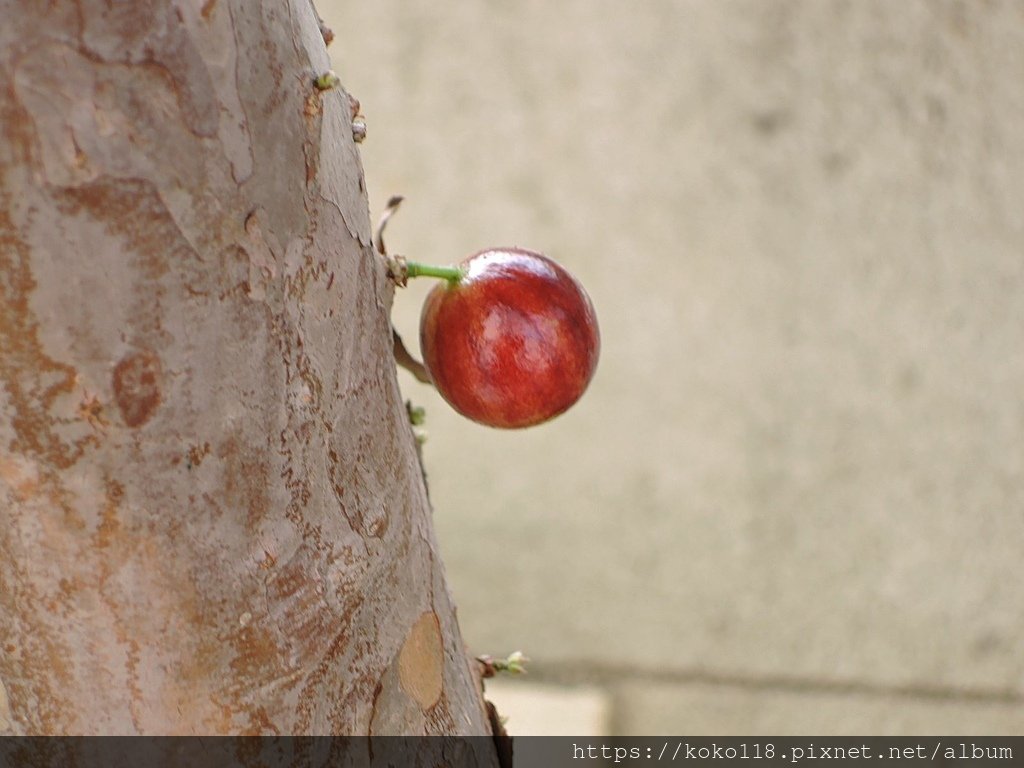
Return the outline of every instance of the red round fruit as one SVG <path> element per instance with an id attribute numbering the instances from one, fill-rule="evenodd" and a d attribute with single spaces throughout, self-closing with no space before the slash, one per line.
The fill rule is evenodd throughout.
<path id="1" fill-rule="evenodd" d="M 564 412 L 582 396 L 595 371 L 600 351 L 600 338 L 594 309 L 584 289 L 567 271 L 540 253 L 518 248 L 481 251 L 462 262 L 463 276 L 457 281 L 442 281 L 430 291 L 421 314 L 420 335 L 424 363 L 439 393 L 459 413 L 482 424 L 503 428 L 519 428 L 538 424 Z"/>

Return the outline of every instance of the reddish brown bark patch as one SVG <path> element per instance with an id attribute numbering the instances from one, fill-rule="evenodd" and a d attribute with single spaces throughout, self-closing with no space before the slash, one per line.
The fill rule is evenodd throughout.
<path id="1" fill-rule="evenodd" d="M 128 354 L 119 361 L 113 372 L 113 388 L 116 402 L 126 425 L 133 428 L 140 426 L 149 420 L 159 405 L 161 397 L 160 388 L 161 363 L 158 357 L 147 349 Z"/>

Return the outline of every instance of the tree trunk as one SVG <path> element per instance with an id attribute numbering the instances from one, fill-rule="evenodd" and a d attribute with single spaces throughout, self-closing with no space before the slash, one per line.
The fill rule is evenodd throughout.
<path id="1" fill-rule="evenodd" d="M 424 484 L 394 370 L 389 312 L 393 289 L 372 249 L 366 194 L 345 91 L 317 91 L 312 81 L 330 65 L 310 0 L 44 3 L 0 0 L 0 548 L 0 733 L 31 734 L 337 734 L 488 734 L 477 673 L 463 648 L 437 551 Z"/>

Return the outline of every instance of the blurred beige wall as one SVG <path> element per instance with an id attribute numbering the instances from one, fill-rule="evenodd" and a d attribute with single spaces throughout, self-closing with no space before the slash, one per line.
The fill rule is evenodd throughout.
<path id="1" fill-rule="evenodd" d="M 1024 535 L 1024 4 L 1016 0 L 772 0 L 602 0 L 321 2 L 317 6 L 338 35 L 330 50 L 342 82 L 361 100 L 369 131 L 362 152 L 374 218 L 392 193 L 408 197 L 388 232 L 391 250 L 425 261 L 451 262 L 487 246 L 518 244 L 544 250 L 577 274 L 593 296 L 603 330 L 602 361 L 592 388 L 574 409 L 548 426 L 508 434 L 457 417 L 433 392 L 402 375 L 405 394 L 428 409 L 426 461 L 441 543 L 466 639 L 476 653 L 523 650 L 535 660 L 531 682 L 597 685 L 612 701 L 609 729 L 621 733 L 1023 733 Z M 420 301 L 430 285 L 416 285 L 396 299 L 395 325 L 415 343 Z"/>

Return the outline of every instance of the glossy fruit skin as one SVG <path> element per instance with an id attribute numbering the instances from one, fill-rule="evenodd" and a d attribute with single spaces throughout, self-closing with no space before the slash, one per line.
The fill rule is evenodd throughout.
<path id="1" fill-rule="evenodd" d="M 429 293 L 421 314 L 420 339 L 424 362 L 439 393 L 455 410 L 478 423 L 501 428 L 523 428 L 544 422 L 564 412 L 580 398 L 594 375 L 600 352 L 600 336 L 594 308 L 584 289 L 568 272 L 544 255 L 518 247 L 482 251 L 462 261 L 463 277 L 458 282 L 440 281 Z"/>

